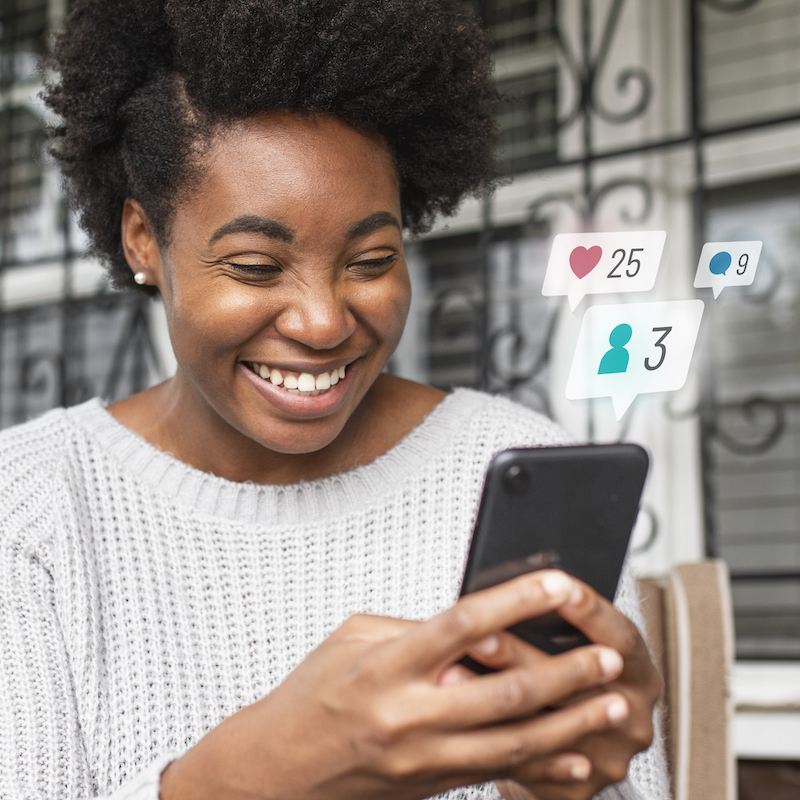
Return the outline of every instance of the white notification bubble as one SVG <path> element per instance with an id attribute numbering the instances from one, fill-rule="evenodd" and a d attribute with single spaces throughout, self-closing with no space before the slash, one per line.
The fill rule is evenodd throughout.
<path id="1" fill-rule="evenodd" d="M 762 241 L 742 241 L 738 242 L 714 242 L 704 244 L 700 257 L 694 281 L 694 288 L 712 288 L 715 300 L 726 286 L 738 286 L 751 285 L 754 280 L 762 248 Z"/>
<path id="2" fill-rule="evenodd" d="M 573 312 L 586 294 L 647 291 L 653 288 L 667 236 L 664 231 L 638 232 L 558 234 L 554 239 L 542 290 L 544 296 L 568 296 L 570 308 Z"/>
<path id="3" fill-rule="evenodd" d="M 622 417 L 638 394 L 678 390 L 685 384 L 704 309 L 703 300 L 692 300 L 591 306 L 584 315 L 566 388 L 566 397 L 571 400 L 611 396 L 617 420 Z"/>

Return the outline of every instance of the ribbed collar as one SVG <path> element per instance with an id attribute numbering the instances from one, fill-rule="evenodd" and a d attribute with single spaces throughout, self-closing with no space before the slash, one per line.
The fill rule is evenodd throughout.
<path id="1" fill-rule="evenodd" d="M 106 409 L 103 400 L 96 398 L 67 410 L 67 415 L 89 441 L 115 463 L 120 472 L 146 486 L 148 491 L 161 494 L 195 514 L 208 515 L 247 524 L 262 524 L 267 520 L 280 519 L 282 526 L 360 511 L 403 489 L 410 479 L 417 478 L 426 465 L 436 458 L 446 458 L 455 438 L 466 430 L 467 420 L 492 399 L 488 395 L 467 389 L 458 389 L 441 401 L 420 424 L 386 453 L 367 465 L 326 478 L 289 485 L 266 485 L 233 482 L 196 469 L 155 447 L 116 420 Z"/>

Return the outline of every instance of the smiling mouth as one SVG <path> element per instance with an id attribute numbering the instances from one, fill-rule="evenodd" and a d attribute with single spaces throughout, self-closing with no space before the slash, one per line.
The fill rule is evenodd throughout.
<path id="1" fill-rule="evenodd" d="M 346 366 L 342 366 L 328 372 L 324 372 L 317 375 L 277 369 L 268 365 L 255 362 L 245 362 L 246 366 L 263 380 L 268 381 L 275 386 L 283 388 L 289 393 L 305 396 L 314 396 L 325 393 L 346 376 Z"/>

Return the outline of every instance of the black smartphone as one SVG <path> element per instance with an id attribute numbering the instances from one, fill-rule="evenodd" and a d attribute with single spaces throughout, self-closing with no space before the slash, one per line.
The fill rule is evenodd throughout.
<path id="1" fill-rule="evenodd" d="M 460 594 L 474 592 L 541 568 L 559 568 L 587 583 L 609 600 L 613 600 L 636 517 L 649 462 L 647 451 L 635 444 L 597 445 L 510 449 L 495 455 L 488 468 Z M 581 632 L 554 613 L 517 623 L 509 630 L 542 650 L 554 655 L 590 642 Z"/>

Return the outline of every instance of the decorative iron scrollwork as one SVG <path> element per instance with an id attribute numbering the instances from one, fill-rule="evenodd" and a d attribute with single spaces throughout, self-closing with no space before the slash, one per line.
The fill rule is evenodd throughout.
<path id="1" fill-rule="evenodd" d="M 614 0 L 606 17 L 597 54 L 594 58 L 590 52 L 584 52 L 581 64 L 567 41 L 557 26 L 554 36 L 558 48 L 562 55 L 566 68 L 576 87 L 576 100 L 566 115 L 557 121 L 557 129 L 562 130 L 570 126 L 580 117 L 593 113 L 606 122 L 613 124 L 623 124 L 631 121 L 644 113 L 651 101 L 653 92 L 651 78 L 642 67 L 626 67 L 617 76 L 616 85 L 621 94 L 627 94 L 635 84 L 639 86 L 639 96 L 630 108 L 624 111 L 613 111 L 604 104 L 599 95 L 599 78 L 605 67 L 614 37 L 618 28 L 624 0 Z M 591 0 L 583 0 L 583 18 L 587 20 Z"/>
<path id="2" fill-rule="evenodd" d="M 26 355 L 22 360 L 20 366 L 20 387 L 26 401 L 39 400 L 45 397 L 46 408 L 57 406 L 61 393 L 61 387 L 64 369 L 62 354 L 55 350 L 39 350 Z"/>
<path id="3" fill-rule="evenodd" d="M 715 432 L 717 441 L 729 451 L 741 455 L 757 455 L 766 452 L 776 444 L 784 433 L 786 426 L 786 414 L 784 402 L 764 397 L 753 397 L 740 405 L 723 410 L 738 410 L 749 424 L 754 425 L 759 411 L 767 411 L 771 418 L 768 429 L 756 441 L 743 441 L 735 438 L 723 429 L 721 422 L 725 417 L 718 413 Z"/>
<path id="4" fill-rule="evenodd" d="M 515 388 L 532 380 L 542 371 L 549 361 L 550 349 L 558 313 L 555 308 L 549 314 L 545 334 L 533 356 L 525 366 L 520 363 L 528 347 L 527 337 L 517 324 L 512 323 L 494 331 L 490 339 L 490 363 L 492 375 L 500 381 L 506 390 Z M 504 363 L 501 353 L 504 345 L 510 348 L 511 360 Z"/>
<path id="5" fill-rule="evenodd" d="M 622 189 L 633 189 L 641 191 L 642 207 L 639 213 L 630 213 L 627 209 L 623 209 L 620 213 L 621 218 L 626 222 L 636 224 L 643 222 L 651 215 L 653 204 L 653 189 L 647 181 L 638 177 L 622 177 L 606 183 L 596 189 L 589 199 L 588 209 L 590 218 L 594 217 L 600 204 L 612 194 Z"/>
<path id="6" fill-rule="evenodd" d="M 526 233 L 544 238 L 550 235 L 552 226 L 550 219 L 544 215 L 543 210 L 549 206 L 559 203 L 568 206 L 581 220 L 592 220 L 596 215 L 599 207 L 612 194 L 622 189 L 634 189 L 641 193 L 641 209 L 636 213 L 624 208 L 619 214 L 626 223 L 637 224 L 644 222 L 652 213 L 653 203 L 653 189 L 645 179 L 637 177 L 620 177 L 597 187 L 588 197 L 577 192 L 556 192 L 544 194 L 528 205 L 527 209 L 528 213 L 526 222 L 523 229 Z"/>
<path id="7" fill-rule="evenodd" d="M 648 534 L 643 542 L 631 548 L 630 554 L 634 556 L 642 554 L 650 550 L 657 540 L 659 535 L 660 528 L 657 514 L 654 508 L 648 503 L 642 503 L 640 507 L 639 517 L 645 516 L 649 522 L 649 527 Z"/>

